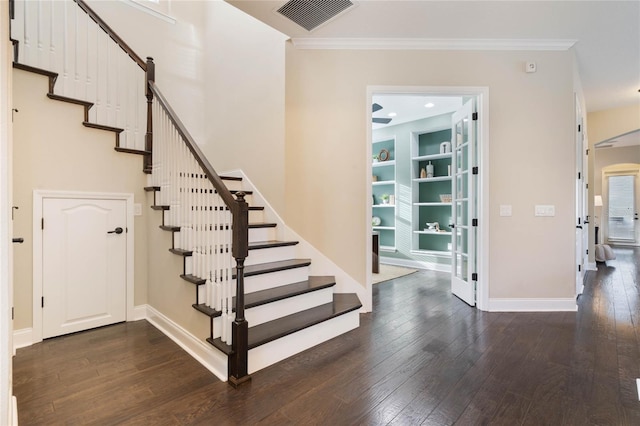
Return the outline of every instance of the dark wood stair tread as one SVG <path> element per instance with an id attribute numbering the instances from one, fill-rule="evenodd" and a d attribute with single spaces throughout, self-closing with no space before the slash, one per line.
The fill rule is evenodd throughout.
<path id="1" fill-rule="evenodd" d="M 269 248 L 289 246 L 297 245 L 300 242 L 296 241 L 283 241 L 271 240 L 269 241 L 265 241 L 249 242 L 249 250 L 255 250 Z"/>
<path id="2" fill-rule="evenodd" d="M 279 261 L 245 266 L 244 271 L 245 277 L 258 275 L 273 272 L 298 268 L 308 266 L 312 263 L 310 259 L 289 259 L 287 260 Z M 236 276 L 235 269 L 234 267 L 233 277 L 235 280 Z"/>
<path id="3" fill-rule="evenodd" d="M 265 222 L 261 223 L 249 223 L 248 226 L 249 229 L 266 228 L 272 228 L 277 226 L 277 224 L 275 223 L 268 223 Z"/>
<path id="4" fill-rule="evenodd" d="M 253 265 L 245 266 L 245 277 L 253 276 L 268 273 L 275 272 L 309 266 L 311 263 L 310 259 L 290 259 L 288 260 L 265 263 Z M 200 278 L 189 274 L 183 274 L 179 276 L 185 280 L 196 285 L 202 285 L 206 283 L 206 280 Z M 233 268 L 233 274 L 232 278 L 236 280 L 236 268 Z"/>
<path id="5" fill-rule="evenodd" d="M 245 294 L 245 308 L 248 309 L 266 304 L 330 287 L 335 286 L 335 277 L 331 276 L 310 276 L 308 280 Z M 221 316 L 221 312 L 211 308 L 203 304 L 194 304 L 193 307 L 197 310 L 211 317 Z M 233 297 L 233 304 L 235 312 L 235 297 Z"/>
<path id="6" fill-rule="evenodd" d="M 123 153 L 126 153 L 138 155 L 152 155 L 151 151 L 141 150 L 126 148 L 118 147 L 114 147 L 115 151 Z"/>
<path id="7" fill-rule="evenodd" d="M 181 256 L 192 256 L 193 252 L 193 251 L 186 250 L 174 248 L 170 248 L 169 251 L 174 254 Z"/>
<path id="8" fill-rule="evenodd" d="M 56 79 L 57 78 L 59 74 L 58 73 L 43 69 L 23 64 L 17 62 L 13 62 L 13 68 L 19 69 L 30 72 L 35 73 L 46 76 L 50 78 Z"/>
<path id="9" fill-rule="evenodd" d="M 248 337 L 248 348 L 252 349 L 275 340 L 286 336 L 344 314 L 358 309 L 362 306 L 356 294 L 351 293 L 347 294 L 334 294 L 333 302 L 325 304 L 297 313 L 293 314 L 249 328 Z M 222 342 L 220 338 L 215 339 L 207 338 L 208 342 L 226 354 L 232 354 L 231 347 Z"/>
<path id="10" fill-rule="evenodd" d="M 51 99 L 79 105 L 83 106 L 86 108 L 91 108 L 94 104 L 91 102 L 86 101 L 74 98 L 49 93 L 48 92 L 47 97 Z"/>
<path id="11" fill-rule="evenodd" d="M 144 186 L 144 191 L 149 192 L 153 192 L 162 190 L 160 186 L 146 186 L 145 188 Z"/>
<path id="12" fill-rule="evenodd" d="M 92 128 L 120 133 L 124 131 L 124 129 L 110 126 L 103 125 L 85 121 L 82 122 L 83 126 L 87 127 Z"/>

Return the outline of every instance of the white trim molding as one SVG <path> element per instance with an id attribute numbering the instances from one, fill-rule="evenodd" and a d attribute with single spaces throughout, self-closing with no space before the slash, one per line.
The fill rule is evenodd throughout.
<path id="1" fill-rule="evenodd" d="M 596 271 L 598 270 L 596 262 L 588 262 L 585 266 L 587 271 Z"/>
<path id="2" fill-rule="evenodd" d="M 448 273 L 451 273 L 451 265 L 447 264 L 441 264 L 433 262 L 429 262 L 406 259 L 395 258 L 380 256 L 380 263 L 383 264 L 403 267 L 419 269 L 436 271 Z"/>
<path id="3" fill-rule="evenodd" d="M 208 344 L 194 336 L 181 326 L 164 315 L 150 305 L 145 305 L 146 315 L 146 320 L 181 347 L 184 350 L 222 381 L 227 381 L 228 367 L 228 360 L 226 355 L 212 347 Z M 143 307 L 137 307 L 138 310 Z"/>
<path id="4" fill-rule="evenodd" d="M 33 340 L 33 328 L 25 328 L 23 329 L 13 331 L 13 354 L 15 355 L 17 349 L 30 346 L 34 343 Z"/>
<path id="5" fill-rule="evenodd" d="M 520 298 L 516 299 L 504 298 L 489 298 L 489 311 L 494 312 L 552 312 L 577 311 L 576 298 Z"/>
<path id="6" fill-rule="evenodd" d="M 573 47 L 578 40 L 572 39 L 435 39 L 413 38 L 317 38 L 305 37 L 291 39 L 294 46 L 298 49 L 362 50 L 462 50 L 503 51 L 565 51 Z"/>

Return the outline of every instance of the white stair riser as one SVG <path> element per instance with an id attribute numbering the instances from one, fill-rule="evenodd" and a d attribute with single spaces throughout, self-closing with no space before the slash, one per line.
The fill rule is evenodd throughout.
<path id="1" fill-rule="evenodd" d="M 245 317 L 250 327 L 258 325 L 270 321 L 311 308 L 328 303 L 332 302 L 332 288 L 328 288 L 300 295 L 256 307 L 250 308 L 245 311 Z M 218 338 L 221 334 L 221 317 L 215 317 L 214 322 L 213 338 Z"/>
<path id="2" fill-rule="evenodd" d="M 297 268 L 245 277 L 245 292 L 248 293 L 272 288 L 284 285 L 307 280 L 309 276 L 309 266 Z"/>
<path id="3" fill-rule="evenodd" d="M 340 316 L 313 326 L 260 346 L 249 351 L 248 369 L 250 374 L 269 366 L 312 347 L 359 327 L 359 311 L 355 310 Z"/>
<path id="4" fill-rule="evenodd" d="M 249 210 L 249 223 L 260 223 L 264 222 L 264 211 L 262 210 Z"/>
<path id="5" fill-rule="evenodd" d="M 223 182 L 228 189 L 232 191 L 235 190 L 244 190 L 242 181 L 238 181 L 226 180 L 227 179 L 223 180 Z"/>
<path id="6" fill-rule="evenodd" d="M 319 290 L 259 306 L 246 310 L 246 318 L 250 327 L 270 321 L 327 303 L 331 303 L 333 298 L 333 289 L 330 287 L 325 289 Z"/>
<path id="7" fill-rule="evenodd" d="M 276 239 L 276 233 L 275 228 L 249 228 L 249 242 L 256 242 L 274 240 Z"/>
<path id="8" fill-rule="evenodd" d="M 252 265 L 272 262 L 296 258 L 296 253 L 295 246 L 284 246 L 280 247 L 275 247 L 252 250 L 249 250 L 249 254 L 245 261 L 245 265 Z"/>

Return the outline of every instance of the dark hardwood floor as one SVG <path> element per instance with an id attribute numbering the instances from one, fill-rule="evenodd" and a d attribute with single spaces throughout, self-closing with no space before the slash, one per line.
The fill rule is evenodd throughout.
<path id="1" fill-rule="evenodd" d="M 360 328 L 254 374 L 252 384 L 236 390 L 216 378 L 146 321 L 121 324 L 50 340 L 19 350 L 14 361 L 14 392 L 18 399 L 20 425 L 89 424 L 175 425 L 188 424 L 217 425 L 386 425 L 446 425 L 450 424 L 531 425 L 640 425 L 640 407 L 635 379 L 640 377 L 640 249 L 616 248 L 617 258 L 590 275 L 577 313 L 487 313 L 473 309 L 450 295 L 447 273 L 421 272 L 374 286 L 374 313 L 362 315 Z"/>

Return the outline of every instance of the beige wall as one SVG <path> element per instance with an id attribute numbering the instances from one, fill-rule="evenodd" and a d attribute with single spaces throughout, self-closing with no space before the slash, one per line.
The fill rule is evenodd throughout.
<path id="1" fill-rule="evenodd" d="M 369 175 L 366 136 L 368 107 L 366 93 L 368 85 L 415 86 L 485 86 L 489 88 L 490 135 L 489 145 L 490 170 L 481 172 L 490 174 L 489 204 L 490 214 L 489 284 L 491 298 L 567 298 L 575 296 L 574 253 L 574 172 L 575 168 L 573 58 L 571 52 L 485 52 L 298 50 L 289 44 L 287 48 L 286 125 L 286 218 L 291 226 L 361 283 L 366 281 L 365 242 L 369 232 L 365 198 Z M 556 217 L 535 218 L 534 204 L 554 204 L 556 209 Z M 513 208 L 513 217 L 498 217 L 499 204 L 510 204 Z M 537 62 L 539 72 L 531 74 L 524 73 L 524 63 L 532 60 Z"/>
<path id="2" fill-rule="evenodd" d="M 207 138 L 203 150 L 218 171 L 242 169 L 280 215 L 284 215 L 284 138 L 284 46 L 285 36 L 224 2 L 209 2 L 207 10 L 205 72 L 207 77 L 205 87 L 208 100 L 206 104 L 206 125 Z"/>
<path id="3" fill-rule="evenodd" d="M 114 133 L 82 127 L 83 107 L 46 98 L 48 79 L 25 71 L 14 70 L 13 92 L 14 96 L 14 107 L 20 111 L 14 114 L 13 188 L 14 194 L 13 204 L 20 208 L 15 212 L 14 235 L 24 237 L 26 243 L 14 246 L 14 282 L 15 330 L 32 327 L 32 261 L 33 191 L 37 189 L 133 193 L 135 202 L 143 204 L 143 216 L 135 217 L 135 238 L 134 305 L 147 304 L 147 229 L 146 221 L 151 209 L 146 207 L 144 190 L 146 176 L 142 171 L 142 157 L 137 155 L 118 153 L 114 150 L 115 142 Z"/>

